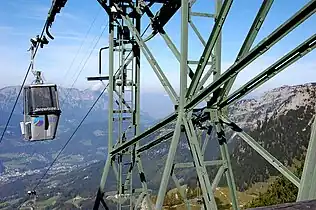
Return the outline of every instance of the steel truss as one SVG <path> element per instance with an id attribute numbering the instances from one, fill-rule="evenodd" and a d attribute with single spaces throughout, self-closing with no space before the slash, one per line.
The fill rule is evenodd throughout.
<path id="1" fill-rule="evenodd" d="M 225 108 L 274 76 L 315 48 L 316 35 L 311 37 L 242 87 L 230 95 L 228 95 L 238 73 L 315 12 L 315 1 L 310 2 L 292 17 L 251 50 L 250 50 L 264 20 L 268 13 L 273 1 L 269 0 L 264 1 L 239 52 L 235 62 L 228 70 L 221 74 L 221 30 L 233 0 L 216 0 L 216 13 L 212 15 L 192 12 L 192 7 L 195 1 L 181 0 L 181 46 L 180 53 L 161 26 L 157 33 L 159 33 L 180 63 L 180 96 L 176 93 L 153 55 L 140 35 L 140 29 L 134 24 L 132 19 L 123 9 L 120 5 L 113 2 L 111 7 L 116 9 L 115 14 L 121 17 L 123 26 L 127 26 L 133 36 L 135 43 L 140 49 L 151 66 L 176 107 L 176 111 L 164 120 L 146 131 L 123 143 L 120 139 L 115 147 L 110 147 L 109 156 L 107 160 L 100 187 L 101 193 L 106 179 L 106 174 L 115 157 L 121 157 L 126 149 L 136 149 L 136 158 L 140 157 L 140 153 L 158 144 L 168 138 L 172 138 L 156 202 L 155 209 L 162 209 L 165 194 L 170 177 L 173 179 L 180 193 L 185 200 L 188 210 L 190 206 L 187 200 L 173 169 L 183 167 L 195 167 L 202 192 L 205 209 L 217 209 L 213 192 L 219 182 L 221 176 L 225 174 L 231 197 L 233 209 L 239 209 L 235 184 L 228 151 L 227 142 L 223 127 L 227 125 L 264 158 L 292 182 L 307 194 L 304 198 L 311 198 L 310 193 L 305 192 L 309 189 L 304 190 L 304 183 L 300 188 L 300 180 L 288 169 L 239 127 L 229 120 L 225 114 Z M 204 161 L 204 156 L 207 140 L 201 145 L 197 133 L 199 128 L 192 122 L 192 115 L 194 111 L 194 107 L 207 98 L 208 106 L 203 111 L 216 129 L 221 155 L 221 161 Z M 190 24 L 205 48 L 199 61 L 195 72 L 188 66 L 189 62 L 188 55 L 188 24 Z M 193 163 L 180 163 L 174 164 L 174 159 L 182 128 L 184 128 L 193 158 Z M 215 18 L 215 24 L 207 42 L 203 39 L 190 17 L 195 15 Z M 158 130 L 172 121 L 176 121 L 175 130 L 140 147 L 139 142 L 145 137 Z M 218 172 L 211 185 L 205 165 L 220 165 Z M 146 178 L 141 167 L 139 167 L 140 177 L 143 184 L 139 200 L 145 195 L 148 195 L 146 185 Z M 211 74 L 213 74 L 213 81 L 210 85 L 203 87 Z M 143 11 L 154 20 L 154 16 L 148 7 Z M 210 60 L 212 66 L 202 79 L 204 71 Z M 309 163 L 308 170 L 316 171 L 314 163 Z M 136 11 L 143 15 L 140 4 L 136 4 Z M 188 73 L 192 80 L 187 90 L 187 77 Z M 109 125 L 109 134 L 113 126 Z M 109 113 L 109 120 L 113 117 Z M 117 191 L 121 193 L 120 186 Z M 300 192 L 299 199 L 303 196 Z M 109 108 L 112 103 L 109 100 Z M 136 162 L 141 163 L 139 158 Z M 110 85 L 114 82 L 110 80 Z M 110 141 L 112 136 L 108 136 Z M 149 205 L 150 210 L 153 205 Z"/>
<path id="2" fill-rule="evenodd" d="M 311 0 L 296 13 L 255 46 L 254 41 L 271 7 L 273 0 L 264 0 L 241 47 L 234 64 L 225 71 L 221 72 L 221 30 L 233 2 L 232 0 L 215 0 L 216 4 L 215 14 L 195 12 L 193 6 L 197 0 L 177 0 L 169 1 L 161 6 L 160 13 L 154 15 L 150 9 L 153 4 L 164 2 L 157 0 L 147 1 L 135 0 L 137 1 L 97 0 L 109 16 L 109 75 L 96 77 L 97 81 L 103 78 L 109 79 L 108 95 L 109 99 L 108 108 L 108 155 L 102 176 L 94 208 L 98 210 L 100 203 L 107 208 L 103 199 L 105 191 L 105 185 L 110 168 L 113 168 L 117 178 L 117 196 L 128 196 L 130 209 L 137 209 L 137 205 L 145 197 L 149 205 L 148 209 L 162 209 L 165 194 L 170 177 L 172 178 L 184 199 L 189 210 L 189 202 L 185 199 L 185 195 L 174 172 L 175 168 L 195 167 L 202 194 L 205 209 L 217 209 L 214 196 L 214 191 L 224 173 L 228 185 L 233 209 L 239 209 L 235 183 L 224 128 L 228 127 L 300 189 L 297 200 L 316 199 L 316 182 L 311 181 L 316 179 L 316 159 L 315 155 L 316 143 L 316 118 L 312 128 L 312 132 L 301 180 L 250 136 L 227 117 L 227 107 L 258 87 L 316 48 L 316 38 L 315 34 L 295 48 L 237 90 L 229 94 L 239 72 L 267 51 L 274 45 L 308 18 L 316 12 L 316 0 Z M 154 71 L 175 106 L 176 111 L 152 127 L 141 133 L 139 129 L 140 121 L 140 52 L 142 52 Z M 169 150 L 163 173 L 155 207 L 152 206 L 146 182 L 146 177 L 142 167 L 140 154 L 167 139 L 171 139 Z M 146 43 L 154 36 L 159 34 L 180 63 L 180 91 L 179 96 L 168 80 Z M 210 133 L 197 125 L 206 122 L 210 124 L 209 128 L 215 128 L 220 149 L 221 159 L 214 161 L 203 160 Z M 164 26 L 178 9 L 181 13 L 181 47 L 180 52 L 165 31 Z M 190 61 L 188 57 L 188 30 L 189 24 L 204 47 L 203 53 L 198 61 Z M 194 162 L 182 163 L 174 163 L 174 159 L 181 132 L 185 133 Z M 208 18 L 214 18 L 215 23 L 207 41 L 204 39 L 193 22 L 192 16 L 200 16 Z M 175 130 L 145 144 L 139 145 L 142 140 L 171 122 L 175 123 Z M 140 19 L 145 15 L 149 16 L 152 22 L 153 34 L 145 39 L 141 35 Z M 136 191 L 131 180 L 132 172 L 137 169 L 142 185 L 140 189 Z M 119 134 L 115 146 L 113 140 L 113 118 L 117 114 Z M 220 166 L 212 183 L 207 173 L 206 166 Z M 114 51 L 118 51 L 120 58 L 118 72 L 114 75 Z M 124 128 L 124 121 L 129 112 L 130 127 Z M 114 94 L 118 95 L 117 103 L 119 110 L 114 110 Z M 197 105 L 205 101 L 208 105 L 202 109 L 196 109 Z M 129 160 L 127 173 L 125 174 L 123 160 Z M 198 136 L 202 131 L 207 133 L 204 142 Z M 126 99 L 126 92 L 130 86 L 131 100 Z M 125 54 L 128 48 L 132 50 L 129 59 Z M 198 118 L 193 114 L 199 110 L 203 114 Z M 189 64 L 197 64 L 197 68 L 193 71 Z M 206 84 L 212 74 L 212 83 Z M 118 209 L 124 208 L 118 203 Z M 187 74 L 192 81 L 187 81 Z M 127 75 L 129 69 L 132 76 Z"/>

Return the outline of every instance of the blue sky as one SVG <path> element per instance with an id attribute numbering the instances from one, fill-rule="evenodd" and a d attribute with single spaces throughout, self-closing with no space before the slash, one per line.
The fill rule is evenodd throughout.
<path id="1" fill-rule="evenodd" d="M 83 69 L 81 74 L 74 86 L 80 88 L 92 87 L 98 84 L 85 81 L 85 77 L 98 75 L 97 60 L 98 49 L 102 46 L 107 46 L 107 28 L 96 46 L 84 68 L 82 66 L 107 23 L 107 16 L 96 0 L 69 0 L 62 12 L 57 17 L 52 27 L 51 31 L 56 40 L 51 40 L 48 46 L 40 50 L 36 58 L 35 66 L 44 72 L 44 76 L 47 81 L 56 83 L 63 86 L 71 86 L 80 70 Z M 0 87 L 11 85 L 16 85 L 21 83 L 28 65 L 30 56 L 27 50 L 30 44 L 29 39 L 39 34 L 51 4 L 51 0 L 1 0 L 0 5 L 0 55 L 1 67 Z M 235 0 L 231 8 L 230 13 L 223 28 L 222 66 L 224 71 L 232 64 L 259 8 L 262 0 Z M 248 67 L 239 75 L 234 88 L 239 87 L 268 66 L 316 32 L 316 15 L 315 14 L 284 38 L 270 50 Z M 314 51 L 258 89 L 262 91 L 283 85 L 299 84 L 316 81 L 316 52 Z M 255 45 L 308 2 L 308 0 L 275 0 L 270 12 L 256 40 Z M 157 36 L 147 43 L 176 90 L 179 85 L 179 64 L 161 37 Z M 142 59 L 142 91 L 163 91 L 161 86 L 153 71 L 143 56 Z M 180 39 L 180 14 L 177 14 L 166 27 L 166 31 L 179 49 Z M 189 55 L 192 60 L 197 60 L 202 51 L 202 46 L 190 27 Z M 213 24 L 213 19 L 193 17 L 194 22 L 206 40 Z M 210 0 L 199 0 L 193 8 L 194 11 L 205 12 L 214 12 L 214 3 Z M 83 41 L 85 41 L 70 70 L 70 66 Z M 107 53 L 104 53 L 104 69 L 107 70 Z M 95 22 L 87 36 L 85 36 L 94 18 L 96 18 Z M 148 20 L 146 18 L 143 25 L 147 25 Z M 32 80 L 31 74 L 28 81 Z"/>

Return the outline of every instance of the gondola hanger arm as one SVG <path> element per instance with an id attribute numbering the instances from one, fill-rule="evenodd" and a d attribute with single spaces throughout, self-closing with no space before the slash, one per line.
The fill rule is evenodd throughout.
<path id="1" fill-rule="evenodd" d="M 61 8 L 64 7 L 67 2 L 67 0 L 53 0 L 52 3 L 52 5 L 48 13 L 48 16 L 46 22 L 46 26 L 45 30 L 47 35 L 50 39 L 54 39 L 54 38 L 51 34 L 49 30 L 50 27 L 51 29 L 52 24 L 54 21 L 57 13 L 60 13 Z"/>

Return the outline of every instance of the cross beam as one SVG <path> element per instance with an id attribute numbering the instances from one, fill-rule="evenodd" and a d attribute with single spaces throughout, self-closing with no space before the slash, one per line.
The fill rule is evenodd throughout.
<path id="1" fill-rule="evenodd" d="M 242 70 L 254 60 L 265 52 L 270 48 L 282 38 L 310 16 L 315 13 L 316 4 L 316 0 L 313 0 L 306 5 L 299 11 L 290 18 L 261 42 L 242 58 L 236 62 L 227 70 L 215 81 L 206 87 L 191 100 L 186 103 L 185 109 L 190 110 L 194 108 L 198 104 L 227 82 L 230 78 L 234 77 L 236 74 Z M 124 144 L 119 147 L 112 150 L 111 155 L 114 155 L 130 146 L 134 144 L 143 138 L 163 127 L 163 125 L 170 122 L 175 120 L 178 112 L 175 112 L 154 126 L 148 129 L 143 133 L 133 138 Z M 314 49 L 315 44 L 311 41 L 315 38 L 311 37 L 311 39 L 308 43 L 312 43 L 311 49 Z M 309 46 L 305 44 L 303 48 Z M 303 49 L 299 47 L 296 51 L 300 49 Z M 298 55 L 297 59 L 301 57 Z M 305 52 L 309 52 L 308 50 Z"/>

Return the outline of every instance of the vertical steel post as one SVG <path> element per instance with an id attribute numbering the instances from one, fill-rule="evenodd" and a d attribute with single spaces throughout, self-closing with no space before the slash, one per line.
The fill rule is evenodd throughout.
<path id="1" fill-rule="evenodd" d="M 136 42 L 133 48 L 134 54 L 135 60 L 136 58 L 135 65 L 135 72 L 136 70 L 135 79 L 135 84 L 136 82 L 135 91 L 135 110 L 134 114 L 135 120 L 135 136 L 138 136 L 140 133 L 140 74 L 140 47 L 138 43 Z M 136 155 L 136 160 L 137 166 L 141 181 L 142 188 L 145 195 L 148 208 L 150 210 L 152 209 L 152 202 L 148 193 L 147 181 L 146 180 L 144 171 L 140 157 L 140 155 Z M 140 33 L 141 29 L 141 16 L 137 15 L 135 23 L 135 27 L 138 33 Z M 133 147 L 134 151 L 138 149 L 139 145 L 139 142 L 137 142 L 135 147 Z M 140 1 L 136 0 L 136 6 L 139 6 L 139 2 Z"/>
<path id="2" fill-rule="evenodd" d="M 104 190 L 106 181 L 111 164 L 111 157 L 110 153 L 113 146 L 112 131 L 113 133 L 113 88 L 114 60 L 114 31 L 113 18 L 111 14 L 109 17 L 109 77 L 108 98 L 108 148 L 108 152 L 106 162 L 103 170 L 99 188 L 96 199 L 93 209 L 98 209 L 100 204 L 101 199 L 103 199 Z M 110 0 L 110 6 L 113 2 Z"/>
<path id="3" fill-rule="evenodd" d="M 137 136 L 140 134 L 140 74 L 141 76 L 140 69 L 140 48 L 139 46 L 136 42 L 133 46 L 133 50 L 135 61 L 135 105 L 134 114 L 135 130 L 134 135 Z M 135 23 L 136 27 L 136 29 L 140 34 L 141 28 L 141 16 L 137 15 Z M 147 204 L 150 205 L 152 204 L 147 202 L 149 202 L 149 197 L 147 193 L 147 186 L 146 182 L 142 183 L 144 196 L 146 196 Z M 142 167 L 140 169 L 141 164 L 139 164 L 141 160 L 139 156 L 137 154 L 136 158 L 138 170 L 141 175 L 141 171 L 144 175 Z M 133 154 L 136 154 L 136 150 L 139 146 L 139 142 L 138 144 L 137 142 L 136 147 L 133 147 Z M 138 8 L 139 4 L 139 0 L 136 0 L 136 5 Z M 136 204 L 135 207 L 136 209 Z M 151 205 L 150 208 L 151 210 Z"/>
<path id="4" fill-rule="evenodd" d="M 185 96 L 187 88 L 187 76 L 188 56 L 188 17 L 189 13 L 188 6 L 188 0 L 182 0 L 181 3 L 181 46 L 180 71 L 180 88 L 179 109 L 179 115 L 183 115 L 184 113 Z"/>
<path id="5" fill-rule="evenodd" d="M 108 152 L 110 152 L 113 146 L 113 100 L 114 80 L 113 73 L 114 75 L 114 28 L 113 19 L 112 15 L 110 16 L 109 17 L 109 79 L 108 98 Z"/>
<path id="6" fill-rule="evenodd" d="M 220 149 L 221 156 L 224 161 L 225 161 L 227 165 L 227 169 L 225 172 L 227 182 L 229 189 L 233 209 L 235 210 L 239 209 L 238 203 L 237 200 L 237 195 L 235 182 L 234 178 L 230 159 L 230 155 L 228 150 L 227 141 L 226 139 L 224 130 L 221 122 L 218 121 L 218 117 L 217 113 L 212 113 L 216 115 L 215 120 L 216 118 L 216 126 L 215 126 L 217 133 Z M 214 51 L 215 63 L 215 67 L 213 73 L 213 81 L 217 80 L 220 76 L 221 72 L 221 38 L 222 32 L 220 32 L 220 33 L 217 40 Z M 215 21 L 217 19 L 222 6 L 222 0 L 216 0 L 216 16 Z M 216 110 L 216 112 L 220 111 L 221 110 Z M 219 97 L 218 100 L 220 99 Z"/>
<path id="7" fill-rule="evenodd" d="M 113 84 L 115 90 L 118 86 L 118 93 L 119 101 L 118 105 L 119 109 L 118 116 L 118 133 L 117 140 L 120 146 L 122 143 L 122 135 L 123 131 L 122 127 L 123 121 L 122 115 L 123 105 L 122 101 L 124 97 L 123 87 L 124 87 L 124 59 L 124 45 L 123 38 L 122 34 L 117 34 L 116 40 L 117 42 L 118 40 L 119 44 L 118 50 L 119 54 L 118 62 L 120 67 L 119 74 L 121 82 L 121 84 L 122 85 L 117 85 L 115 81 L 113 81 Z M 118 192 L 119 196 L 122 196 L 122 189 L 123 163 L 124 159 L 123 155 L 119 154 L 118 157 L 119 157 L 118 164 L 118 180 L 117 184 L 118 188 Z M 117 208 L 119 210 L 123 209 L 122 208 L 122 204 L 118 201 Z M 121 23 L 123 26 L 122 22 Z"/>
<path id="8" fill-rule="evenodd" d="M 135 134 L 136 136 L 140 134 L 140 48 L 138 44 L 136 42 L 135 45 L 133 47 L 133 51 L 135 59 L 135 72 L 136 70 L 135 79 L 135 84 L 136 82 L 135 91 Z M 136 28 L 139 33 L 140 33 L 141 27 L 141 17 L 138 15 L 136 18 Z M 138 0 L 136 0 L 136 5 L 137 7 L 139 3 Z"/>
<path id="9" fill-rule="evenodd" d="M 107 176 L 110 168 L 110 164 L 111 160 L 110 156 L 110 152 L 113 146 L 113 94 L 113 90 L 114 80 L 113 76 L 114 68 L 114 40 L 114 30 L 113 19 L 110 15 L 109 20 L 109 78 L 108 99 L 108 154 L 104 170 L 103 171 L 100 186 L 100 190 L 103 194 Z"/>
<path id="10" fill-rule="evenodd" d="M 185 97 L 187 86 L 187 72 L 188 50 L 188 12 L 189 14 L 188 7 L 188 0 L 182 0 L 181 3 L 181 48 L 180 71 L 180 94 L 177 120 L 174 133 L 171 142 L 162 178 L 160 186 L 156 203 L 156 209 L 162 209 L 163 204 L 171 172 L 175 154 L 180 137 L 181 129 L 183 122 L 182 118 L 185 113 L 184 111 Z"/>

